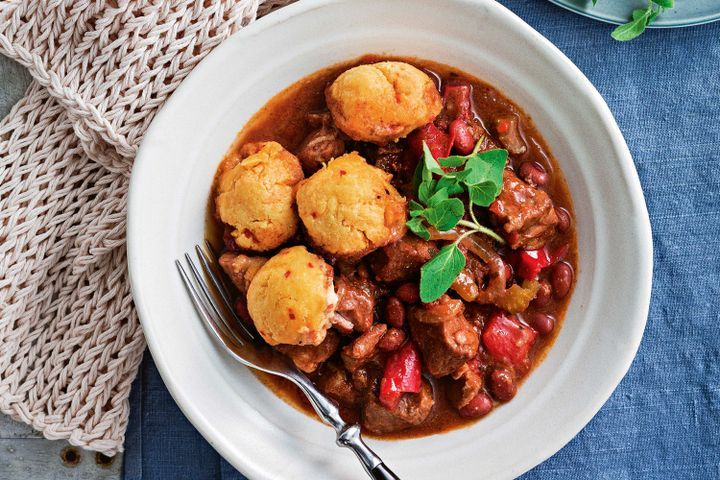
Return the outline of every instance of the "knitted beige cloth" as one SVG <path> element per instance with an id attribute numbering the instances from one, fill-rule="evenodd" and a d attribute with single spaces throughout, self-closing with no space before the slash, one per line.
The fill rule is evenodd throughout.
<path id="1" fill-rule="evenodd" d="M 145 346 L 128 287 L 125 250 L 126 198 L 130 171 L 139 142 L 158 108 L 200 60 L 228 36 L 260 15 L 290 0 L 16 0 L 0 2 L 0 52 L 27 67 L 34 79 L 25 96 L 0 124 L 0 411 L 33 426 L 50 439 L 68 439 L 72 444 L 112 455 L 121 450 L 128 419 L 128 394 Z"/>

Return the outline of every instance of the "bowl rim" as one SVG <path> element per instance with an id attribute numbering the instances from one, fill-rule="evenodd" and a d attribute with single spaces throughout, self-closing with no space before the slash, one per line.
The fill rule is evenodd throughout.
<path id="1" fill-rule="evenodd" d="M 599 93 L 581 71 L 555 46 L 506 7 L 491 0 L 450 0 L 456 3 L 473 7 L 482 5 L 497 10 L 518 26 L 522 33 L 529 36 L 551 55 L 561 62 L 566 74 L 574 78 L 611 134 L 611 141 L 618 152 L 618 161 L 632 201 L 639 214 L 635 225 L 637 240 L 644 254 L 640 261 L 642 267 L 638 275 L 641 280 L 637 294 L 638 301 L 635 315 L 644 319 L 635 323 L 626 341 L 628 348 L 619 354 L 618 365 L 623 365 L 612 372 L 612 387 L 597 393 L 595 402 L 587 404 L 571 427 L 566 428 L 567 432 L 564 439 L 546 443 L 538 449 L 535 457 L 522 460 L 512 470 L 513 475 L 518 475 L 544 461 L 558 451 L 581 431 L 607 401 L 629 369 L 640 345 L 649 310 L 653 265 L 653 247 L 649 216 L 635 166 L 623 136 L 609 108 Z M 132 212 L 142 210 L 143 204 L 138 193 L 144 167 L 152 160 L 146 157 L 144 146 L 162 131 L 163 120 L 179 101 L 180 95 L 173 95 L 166 101 L 151 123 L 139 148 L 131 176 L 128 197 L 127 226 L 127 256 L 131 289 L 137 312 L 145 332 L 151 322 L 146 298 L 139 288 L 139 280 L 142 275 L 141 265 L 135 254 L 137 248 L 135 232 L 139 227 Z M 250 478 L 267 478 L 264 469 L 246 455 L 236 453 L 213 438 L 215 427 L 205 420 L 180 386 L 172 381 L 172 367 L 162 353 L 158 336 L 146 335 L 146 341 L 162 379 L 177 405 L 198 431 L 221 455 Z M 178 93 L 194 88 L 194 79 L 202 69 L 202 65 L 221 55 L 229 40 L 255 36 L 299 14 L 329 5 L 349 2 L 349 0 L 304 0 L 279 9 L 238 31 L 211 52 L 188 76 L 177 88 Z"/>

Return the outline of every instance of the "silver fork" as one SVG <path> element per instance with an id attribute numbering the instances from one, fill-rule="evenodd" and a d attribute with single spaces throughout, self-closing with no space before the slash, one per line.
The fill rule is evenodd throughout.
<path id="1" fill-rule="evenodd" d="M 271 351 L 269 347 L 239 319 L 232 306 L 231 299 L 221 274 L 214 250 L 207 240 L 204 248 L 195 244 L 195 251 L 201 268 L 197 267 L 188 253 L 184 255 L 190 274 L 179 260 L 175 262 L 183 282 L 187 289 L 194 307 L 205 325 L 224 348 L 234 359 L 248 367 L 285 378 L 299 387 L 307 397 L 320 418 L 336 431 L 336 445 L 348 448 L 354 452 L 371 478 L 378 480 L 400 480 L 362 440 L 359 425 L 355 424 L 349 425 L 341 417 L 335 403 L 318 390 L 308 377 L 283 357 Z M 205 281 L 201 271 L 209 278 L 210 282 Z"/>

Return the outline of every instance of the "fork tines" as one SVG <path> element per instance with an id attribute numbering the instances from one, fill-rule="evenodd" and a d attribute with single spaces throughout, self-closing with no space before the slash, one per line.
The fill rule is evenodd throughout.
<path id="1" fill-rule="evenodd" d="M 231 298 L 226 285 L 222 278 L 214 249 L 206 240 L 204 250 L 200 245 L 195 245 L 195 251 L 200 265 L 200 269 L 187 252 L 184 256 L 190 271 L 190 276 L 179 259 L 174 262 L 187 289 L 193 304 L 200 317 L 219 339 L 224 342 L 229 341 L 239 346 L 243 345 L 246 340 L 255 341 L 255 336 L 238 317 L 232 305 Z M 209 277 L 210 283 L 205 279 Z"/>

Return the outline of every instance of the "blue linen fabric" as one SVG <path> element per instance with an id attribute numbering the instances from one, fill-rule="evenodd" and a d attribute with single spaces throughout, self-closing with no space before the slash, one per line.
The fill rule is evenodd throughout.
<path id="1" fill-rule="evenodd" d="M 526 479 L 697 479 L 720 478 L 720 259 L 720 44 L 720 23 L 676 30 L 651 30 L 630 43 L 617 43 L 609 37 L 612 27 L 578 16 L 542 0 L 502 0 L 504 4 L 559 47 L 584 72 L 609 104 L 632 152 L 649 209 L 653 232 L 655 267 L 649 320 L 639 352 L 627 376 L 595 418 L 560 452 L 522 477 Z M 126 444 L 124 476 L 126 480 L 181 479 L 245 479 L 204 441 L 173 403 L 148 354 L 131 395 L 132 411 Z M 482 471 L 469 473 L 468 478 L 482 478 Z"/>

